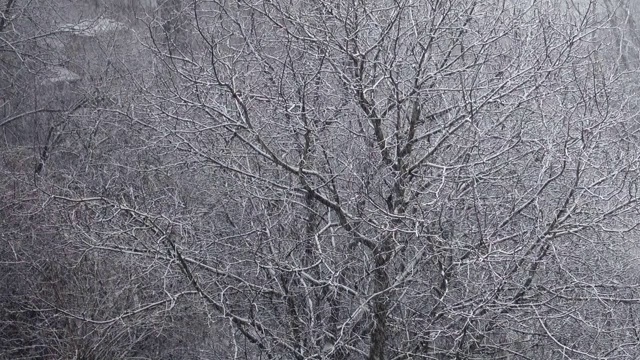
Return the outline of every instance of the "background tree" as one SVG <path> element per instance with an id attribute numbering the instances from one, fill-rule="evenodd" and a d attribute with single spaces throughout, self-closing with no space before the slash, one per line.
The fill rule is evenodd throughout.
<path id="1" fill-rule="evenodd" d="M 202 334 L 194 328 L 206 329 L 206 318 L 193 318 L 192 305 L 176 301 L 190 292 L 162 292 L 163 287 L 174 286 L 161 269 L 149 266 L 140 269 L 141 262 L 126 255 L 88 253 L 85 244 L 88 234 L 81 224 L 96 221 L 107 213 L 84 212 L 77 204 L 61 206 L 52 202 L 55 196 L 95 193 L 117 197 L 126 188 L 127 174 L 119 165 L 129 161 L 128 144 L 132 137 L 112 113 L 129 106 L 135 84 L 130 81 L 133 74 L 149 68 L 140 55 L 143 50 L 137 43 L 134 32 L 125 28 L 136 23 L 116 11 L 118 4 L 100 4 L 99 8 L 87 3 L 66 1 L 44 2 L 8 1 L 4 14 L 2 66 L 3 104 L 1 159 L 0 232 L 2 239 L 2 315 L 0 321 L 0 353 L 2 358 L 157 358 L 183 356 Z M 187 334 L 181 326 L 188 323 L 194 326 Z"/>

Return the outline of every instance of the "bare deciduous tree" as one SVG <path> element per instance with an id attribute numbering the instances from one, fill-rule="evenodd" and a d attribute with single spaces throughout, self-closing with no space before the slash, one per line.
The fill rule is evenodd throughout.
<path id="1" fill-rule="evenodd" d="M 83 288 L 82 296 L 65 296 L 54 304 L 46 293 L 36 297 L 32 306 L 42 314 L 46 309 L 78 327 L 68 332 L 88 341 L 91 356 L 138 356 L 119 341 L 104 347 L 86 332 L 116 339 L 119 331 L 141 334 L 130 342 L 149 348 L 150 334 L 164 337 L 172 344 L 190 343 L 190 356 L 235 358 L 350 359 L 440 359 L 637 358 L 639 341 L 636 324 L 638 296 L 636 253 L 638 151 L 635 138 L 634 61 L 606 44 L 621 17 L 610 1 L 599 9 L 594 2 L 426 1 L 219 1 L 174 1 L 143 20 L 147 31 L 130 34 L 127 51 L 137 54 L 113 69 L 123 89 L 121 100 L 89 101 L 52 157 L 58 165 L 36 175 L 38 196 L 45 209 L 55 210 L 57 245 L 79 264 L 57 276 L 75 281 L 61 288 Z M 104 294 L 104 303 L 96 303 L 101 289 L 116 289 L 122 284 L 122 295 Z M 173 333 L 186 324 L 193 324 L 193 333 Z M 106 99 L 113 99 L 118 90 L 105 86 Z M 65 153 L 78 154 L 71 162 L 61 156 Z"/>

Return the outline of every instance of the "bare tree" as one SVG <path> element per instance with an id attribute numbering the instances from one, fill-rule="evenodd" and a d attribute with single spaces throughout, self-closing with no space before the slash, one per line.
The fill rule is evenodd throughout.
<path id="1" fill-rule="evenodd" d="M 165 225 L 191 231 L 158 233 L 191 286 L 263 353 L 274 357 L 283 352 L 295 358 L 322 357 L 348 358 L 362 353 L 370 359 L 428 357 L 518 356 L 522 357 L 609 356 L 625 353 L 635 343 L 626 320 L 592 320 L 612 309 L 606 303 L 634 303 L 635 283 L 620 279 L 624 262 L 610 262 L 624 252 L 626 233 L 633 230 L 636 198 L 633 181 L 637 157 L 626 127 L 634 110 L 616 68 L 603 65 L 590 41 L 602 23 L 593 7 L 578 12 L 549 4 L 520 5 L 503 2 L 408 2 L 365 3 L 197 2 L 180 13 L 190 15 L 191 43 L 186 47 L 155 47 L 164 69 L 157 82 L 165 85 L 149 89 L 148 105 L 126 114 L 133 120 L 149 126 L 148 143 L 174 149 L 175 163 L 193 168 L 194 174 L 180 180 L 181 186 L 209 194 L 217 206 L 199 196 L 182 195 L 186 214 L 207 216 L 197 222 L 144 213 Z M 597 336 L 604 328 L 620 341 L 619 346 Z M 588 308 L 589 320 L 575 314 Z M 603 258 L 588 259 L 594 251 Z"/>
<path id="2" fill-rule="evenodd" d="M 634 63 L 598 40 L 615 38 L 608 29 L 618 18 L 589 2 L 429 1 L 174 1 L 145 18 L 129 36 L 128 47 L 113 59 L 130 58 L 113 69 L 121 92 L 105 84 L 103 101 L 89 100 L 51 156 L 56 165 L 36 174 L 39 209 L 52 210 L 60 252 L 71 251 L 78 265 L 56 270 L 66 289 L 85 287 L 81 296 L 36 296 L 32 307 L 42 314 L 48 311 L 75 326 L 67 332 L 87 341 L 90 357 L 164 356 L 149 353 L 151 335 L 161 336 L 176 348 L 188 341 L 193 357 L 325 359 L 439 359 L 638 358 L 637 307 L 639 301 L 636 256 L 638 150 L 635 138 Z M 122 285 L 122 297 L 102 292 Z M 110 347 L 88 333 L 114 339 Z M 177 332 L 191 324 L 194 332 Z M 72 162 L 62 154 L 78 154 Z M 126 349 L 126 340 L 139 347 Z M 126 331 L 137 336 L 117 337 Z"/>

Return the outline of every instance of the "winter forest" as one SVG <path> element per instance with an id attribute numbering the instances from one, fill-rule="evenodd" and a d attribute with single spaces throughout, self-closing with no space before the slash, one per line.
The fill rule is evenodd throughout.
<path id="1" fill-rule="evenodd" d="M 329 360 L 474 359 L 630 359 L 640 359 L 640 18 L 640 3 L 632 0 L 0 0 L 0 359 L 245 359 Z"/>

